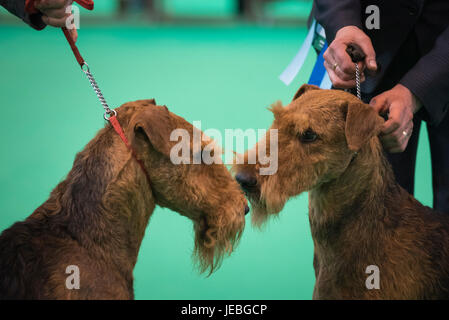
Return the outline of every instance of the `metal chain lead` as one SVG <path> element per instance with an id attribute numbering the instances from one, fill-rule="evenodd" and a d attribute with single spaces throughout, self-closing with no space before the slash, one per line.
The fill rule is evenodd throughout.
<path id="1" fill-rule="evenodd" d="M 360 71 L 357 63 L 355 63 L 355 67 L 356 71 L 355 75 L 357 95 L 358 98 L 361 99 L 361 86 Z"/>
<path id="2" fill-rule="evenodd" d="M 104 120 L 108 120 L 110 116 L 115 115 L 116 115 L 116 111 L 110 109 L 98 85 L 91 72 L 86 62 L 82 67 L 82 71 L 84 72 L 88 79 L 97 96 L 105 111 L 104 116 Z"/>

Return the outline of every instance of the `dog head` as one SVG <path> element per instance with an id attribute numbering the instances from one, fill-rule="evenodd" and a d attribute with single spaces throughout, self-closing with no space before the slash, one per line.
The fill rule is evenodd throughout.
<path id="1" fill-rule="evenodd" d="M 279 213 L 288 199 L 338 178 L 347 168 L 358 152 L 362 152 L 369 141 L 377 135 L 384 120 L 376 114 L 374 110 L 349 93 L 337 90 L 320 90 L 317 86 L 304 85 L 298 91 L 290 104 L 284 107 L 278 103 L 271 108 L 275 119 L 270 129 L 276 129 L 278 142 L 278 167 L 277 172 L 271 175 L 260 175 L 261 163 L 248 164 L 247 160 L 253 152 L 258 154 L 259 143 L 245 154 L 245 164 L 233 166 L 237 180 L 245 191 L 252 205 L 252 215 L 253 223 L 260 225 L 265 222 L 269 215 Z M 264 141 L 261 148 L 266 148 L 269 144 Z M 265 141 L 270 139 L 268 132 Z"/>
<path id="2" fill-rule="evenodd" d="M 172 113 L 164 106 L 157 106 L 153 100 L 131 102 L 121 107 L 117 114 L 125 117 L 123 122 L 127 123 L 127 135 L 138 156 L 142 161 L 150 177 L 151 188 L 157 205 L 171 209 L 192 220 L 194 224 L 195 238 L 195 247 L 194 251 L 201 272 L 208 270 L 212 272 L 219 266 L 224 255 L 230 254 L 240 237 L 244 227 L 245 221 L 244 217 L 248 210 L 247 201 L 239 186 L 225 166 L 220 161 L 221 155 L 216 154 L 214 161 L 205 162 L 202 158 L 202 152 L 210 143 L 201 142 L 202 132 L 194 127 L 184 119 Z M 195 144 L 195 138 L 199 137 L 200 142 Z M 130 114 L 129 118 L 125 118 L 126 113 Z"/>

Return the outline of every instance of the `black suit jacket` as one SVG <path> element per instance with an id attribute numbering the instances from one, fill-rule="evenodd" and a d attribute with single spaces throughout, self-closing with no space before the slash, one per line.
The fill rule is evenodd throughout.
<path id="1" fill-rule="evenodd" d="M 325 29 L 328 42 L 332 42 L 337 31 L 342 27 L 352 25 L 359 27 L 371 38 L 378 60 L 383 68 L 376 77 L 368 77 L 362 87 L 362 91 L 368 96 L 373 96 L 391 88 L 398 83 L 402 84 L 418 97 L 424 106 L 430 123 L 437 126 L 448 112 L 449 104 L 449 0 L 444 0 L 314 0 L 314 14 L 316 19 Z M 377 5 L 380 10 L 380 29 L 366 30 L 365 21 L 368 16 L 365 12 L 368 5 Z"/>
<path id="2" fill-rule="evenodd" d="M 0 5 L 4 7 L 11 13 L 18 17 L 35 29 L 40 31 L 46 27 L 45 23 L 41 20 L 41 14 L 29 14 L 25 12 L 25 0 L 0 0 Z"/>

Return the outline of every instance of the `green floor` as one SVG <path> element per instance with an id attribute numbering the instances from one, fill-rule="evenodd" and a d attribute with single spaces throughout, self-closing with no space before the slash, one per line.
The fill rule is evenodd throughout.
<path id="1" fill-rule="evenodd" d="M 109 25 L 102 27 L 82 26 L 78 44 L 110 104 L 116 106 L 131 100 L 154 97 L 161 104 L 190 121 L 201 120 L 203 129 L 210 128 L 267 128 L 273 117 L 265 108 L 279 98 L 286 104 L 299 86 L 306 80 L 306 72 L 287 88 L 278 78 L 279 74 L 297 51 L 307 31 L 303 28 L 266 28 L 245 26 L 217 27 L 129 27 Z M 102 110 L 89 84 L 77 66 L 60 31 L 55 29 L 36 32 L 27 27 L 0 25 L 0 95 L 1 99 L 0 230 L 8 227 L 14 222 L 25 218 L 48 197 L 49 193 L 70 169 L 75 155 L 95 134 L 103 125 Z M 135 290 L 137 299 L 311 299 L 314 280 L 312 261 L 312 242 L 308 224 L 306 194 L 288 203 L 278 219 L 273 221 L 264 232 L 256 231 L 248 223 L 237 251 L 225 261 L 221 269 L 209 278 L 197 274 L 192 266 L 191 257 L 193 242 L 192 223 L 185 218 L 168 210 L 157 209 L 150 222 L 135 271 Z M 421 147 L 419 151 L 417 197 L 427 205 L 431 205 L 428 145 L 423 131 Z M 313 56 L 308 61 L 307 70 L 312 68 Z"/>

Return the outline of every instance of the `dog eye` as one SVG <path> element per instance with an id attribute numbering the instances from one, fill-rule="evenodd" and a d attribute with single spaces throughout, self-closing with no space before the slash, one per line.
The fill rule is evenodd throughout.
<path id="1" fill-rule="evenodd" d="M 300 141 L 304 143 L 310 143 L 315 141 L 316 140 L 318 136 L 313 130 L 309 129 L 305 131 L 300 135 Z"/>

